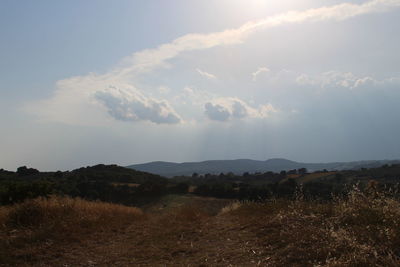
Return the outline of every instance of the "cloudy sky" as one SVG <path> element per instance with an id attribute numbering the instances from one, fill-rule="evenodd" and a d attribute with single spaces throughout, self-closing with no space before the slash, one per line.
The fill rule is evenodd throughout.
<path id="1" fill-rule="evenodd" d="M 100 163 L 132 164 L 158 160 L 182 162 L 215 159 L 249 158 L 262 160 L 279 157 L 306 162 L 318 162 L 400 158 L 400 0 L 345 1 L 333 0 L 316 1 L 310 0 L 179 0 L 57 1 L 49 0 L 27 1 L 0 0 L 0 167 L 12 170 L 19 166 L 26 165 L 45 170 L 64 170 Z"/>

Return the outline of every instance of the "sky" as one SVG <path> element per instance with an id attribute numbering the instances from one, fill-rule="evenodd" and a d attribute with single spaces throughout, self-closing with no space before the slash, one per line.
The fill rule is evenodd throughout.
<path id="1" fill-rule="evenodd" d="M 44 170 L 67 170 L 100 163 L 126 165 L 160 160 L 177 162 L 245 158 L 263 160 L 279 157 L 304 162 L 322 162 L 385 159 L 400 159 L 400 33 L 400 0 L 341 1 L 335 0 L 218 0 L 158 0 L 28 1 L 0 0 L 0 168 L 12 170 L 24 165 Z"/>

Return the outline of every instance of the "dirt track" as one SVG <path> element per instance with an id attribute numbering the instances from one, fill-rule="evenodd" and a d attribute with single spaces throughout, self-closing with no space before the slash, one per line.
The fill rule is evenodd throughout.
<path id="1" fill-rule="evenodd" d="M 171 266 L 249 266 L 266 265 L 266 257 L 260 255 L 261 248 L 257 246 L 257 237 L 242 224 L 229 214 L 216 214 L 231 201 L 201 198 L 180 199 L 169 200 L 165 203 L 161 202 L 146 208 L 148 214 L 144 220 L 136 222 L 125 229 L 111 233 L 99 233 L 83 241 L 65 246 L 53 246 L 49 244 L 41 249 L 44 253 L 35 259 L 35 266 Z"/>

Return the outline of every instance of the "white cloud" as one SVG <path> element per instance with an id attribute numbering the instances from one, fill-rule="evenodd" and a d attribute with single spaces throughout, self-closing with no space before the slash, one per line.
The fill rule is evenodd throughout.
<path id="1" fill-rule="evenodd" d="M 181 118 L 179 116 L 170 106 L 167 101 L 159 101 L 149 98 L 147 98 L 138 92 L 134 92 L 116 88 L 117 87 L 110 87 L 109 89 L 95 92 L 95 98 L 101 102 L 107 109 L 109 114 L 115 119 L 123 121 L 150 121 L 159 124 L 175 124 L 181 122 Z"/>
<path id="2" fill-rule="evenodd" d="M 261 73 L 266 73 L 270 72 L 270 68 L 269 70 L 267 67 L 261 67 L 257 69 L 258 70 L 252 73 L 253 81 L 256 81 L 258 75 L 263 74 Z"/>
<path id="3" fill-rule="evenodd" d="M 130 84 L 110 78 L 105 75 L 90 74 L 86 76 L 75 77 L 57 82 L 57 89 L 52 98 L 29 104 L 25 107 L 29 112 L 37 115 L 41 120 L 81 125 L 101 125 L 110 118 L 106 116 L 106 112 L 114 119 L 122 121 L 149 121 L 160 124 L 163 123 L 179 123 L 181 120 L 179 116 L 173 109 L 166 100 L 157 100 L 144 95 L 142 92 Z"/>
<path id="4" fill-rule="evenodd" d="M 315 85 L 316 81 L 309 76 L 309 75 L 303 73 L 299 75 L 296 78 L 296 83 L 300 85 Z"/>
<path id="5" fill-rule="evenodd" d="M 219 121 L 225 121 L 229 119 L 231 115 L 231 114 L 230 110 L 226 107 L 219 104 L 213 104 L 209 102 L 205 104 L 205 113 L 209 119 Z"/>
<path id="6" fill-rule="evenodd" d="M 255 118 L 264 118 L 269 116 L 276 111 L 274 107 L 271 104 L 263 105 L 257 108 L 252 107 L 242 100 L 237 98 L 219 98 L 208 102 L 204 104 L 205 112 L 206 116 L 211 120 L 220 121 L 226 121 L 234 119 Z"/>
<path id="7" fill-rule="evenodd" d="M 196 69 L 197 72 L 202 76 L 208 79 L 216 79 L 216 76 L 207 72 L 203 71 L 199 69 Z"/>
<path id="8" fill-rule="evenodd" d="M 177 95 L 173 99 L 176 104 L 182 104 L 196 106 L 203 106 L 205 102 L 206 102 L 214 98 L 216 98 L 216 96 L 212 94 L 207 91 L 188 86 L 187 86 L 182 89 L 181 93 Z"/>
<path id="9" fill-rule="evenodd" d="M 351 72 L 333 71 L 329 71 L 318 74 L 311 75 L 303 73 L 299 74 L 299 73 L 292 72 L 296 76 L 295 80 L 295 84 L 299 85 L 304 87 L 305 86 L 312 90 L 322 90 L 333 89 L 331 90 L 340 89 L 355 90 L 372 89 L 379 90 L 386 89 L 390 89 L 397 88 L 400 84 L 400 77 L 396 76 L 387 78 L 379 78 L 369 75 L 358 75 Z"/>
<path id="10" fill-rule="evenodd" d="M 267 104 L 263 105 L 258 108 L 258 112 L 259 116 L 258 117 L 264 118 L 269 116 L 273 113 L 277 112 L 277 110 L 270 104 Z"/>
<path id="11" fill-rule="evenodd" d="M 363 86 L 367 86 L 374 85 L 378 82 L 376 80 L 368 76 L 366 77 L 364 77 L 356 80 L 356 82 L 354 84 L 354 88 L 362 87 Z"/>
<path id="12" fill-rule="evenodd" d="M 355 89 L 360 87 L 367 86 L 375 85 L 379 83 L 379 81 L 373 78 L 368 76 L 360 77 L 350 72 L 331 71 L 325 72 L 319 75 L 312 76 L 305 74 L 300 74 L 296 79 L 297 84 L 302 85 L 307 85 L 318 86 L 322 88 L 339 87 L 351 89 Z"/>

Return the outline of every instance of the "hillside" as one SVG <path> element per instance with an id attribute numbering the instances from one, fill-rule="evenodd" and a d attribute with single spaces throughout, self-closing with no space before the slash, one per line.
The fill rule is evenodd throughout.
<path id="1" fill-rule="evenodd" d="M 98 165 L 79 168 L 70 172 L 65 173 L 65 176 L 70 178 L 73 177 L 84 177 L 90 180 L 107 182 L 132 183 L 142 184 L 148 182 L 164 183 L 166 182 L 165 178 L 158 175 L 139 170 L 130 169 L 116 165 L 110 165 L 98 164 Z"/>
<path id="2" fill-rule="evenodd" d="M 400 213 L 398 200 L 380 195 L 374 197 L 354 190 L 342 201 L 318 203 L 299 200 L 277 200 L 260 203 L 250 202 L 242 203 L 216 199 L 187 196 L 178 197 L 168 200 L 164 199 L 156 206 L 151 207 L 144 212 L 138 209 L 98 202 L 89 202 L 78 199 L 56 198 L 31 200 L 14 206 L 0 206 L 0 265 L 31 266 L 311 266 L 399 266 L 400 225 L 398 220 Z"/>
<path id="3" fill-rule="evenodd" d="M 40 179 L 63 180 L 77 180 L 75 179 L 102 182 L 113 182 L 136 183 L 141 184 L 147 182 L 166 182 L 165 178 L 159 175 L 137 170 L 127 168 L 116 165 L 110 165 L 98 164 L 98 165 L 83 167 L 70 171 L 60 172 L 62 171 L 52 172 L 41 172 L 33 168 L 22 167 L 18 168 L 16 172 L 8 171 L 0 169 L 0 181 L 9 180 L 17 181 L 22 180 L 27 180 L 32 181 Z"/>
<path id="4" fill-rule="evenodd" d="M 323 170 L 325 169 L 330 171 L 343 170 L 354 170 L 364 168 L 369 168 L 378 167 L 387 164 L 391 164 L 400 163 L 400 160 L 380 160 L 345 162 L 321 163 L 304 163 L 283 159 L 276 158 L 262 161 L 246 159 L 228 160 L 214 160 L 198 162 L 187 162 L 181 163 L 165 162 L 159 161 L 127 166 L 129 168 L 141 171 L 157 174 L 168 177 L 186 175 L 192 175 L 193 173 L 204 174 L 208 173 L 213 174 L 226 173 L 231 172 L 240 175 L 246 172 L 266 172 L 270 171 L 275 172 L 285 171 L 295 169 L 305 168 L 311 171 Z"/>
<path id="5" fill-rule="evenodd" d="M 15 172 L 0 170 L 0 204 L 10 204 L 21 201 L 27 198 L 33 198 L 39 196 L 47 196 L 52 194 L 63 195 L 68 195 L 74 197 L 80 197 L 91 200 L 99 200 L 130 205 L 146 202 L 163 194 L 168 192 L 169 189 L 174 192 L 178 191 L 172 186 L 168 186 L 169 180 L 158 175 L 130 169 L 115 165 L 107 165 L 99 164 L 99 165 L 84 167 L 72 171 L 60 172 L 41 172 L 33 168 L 21 167 Z"/>

